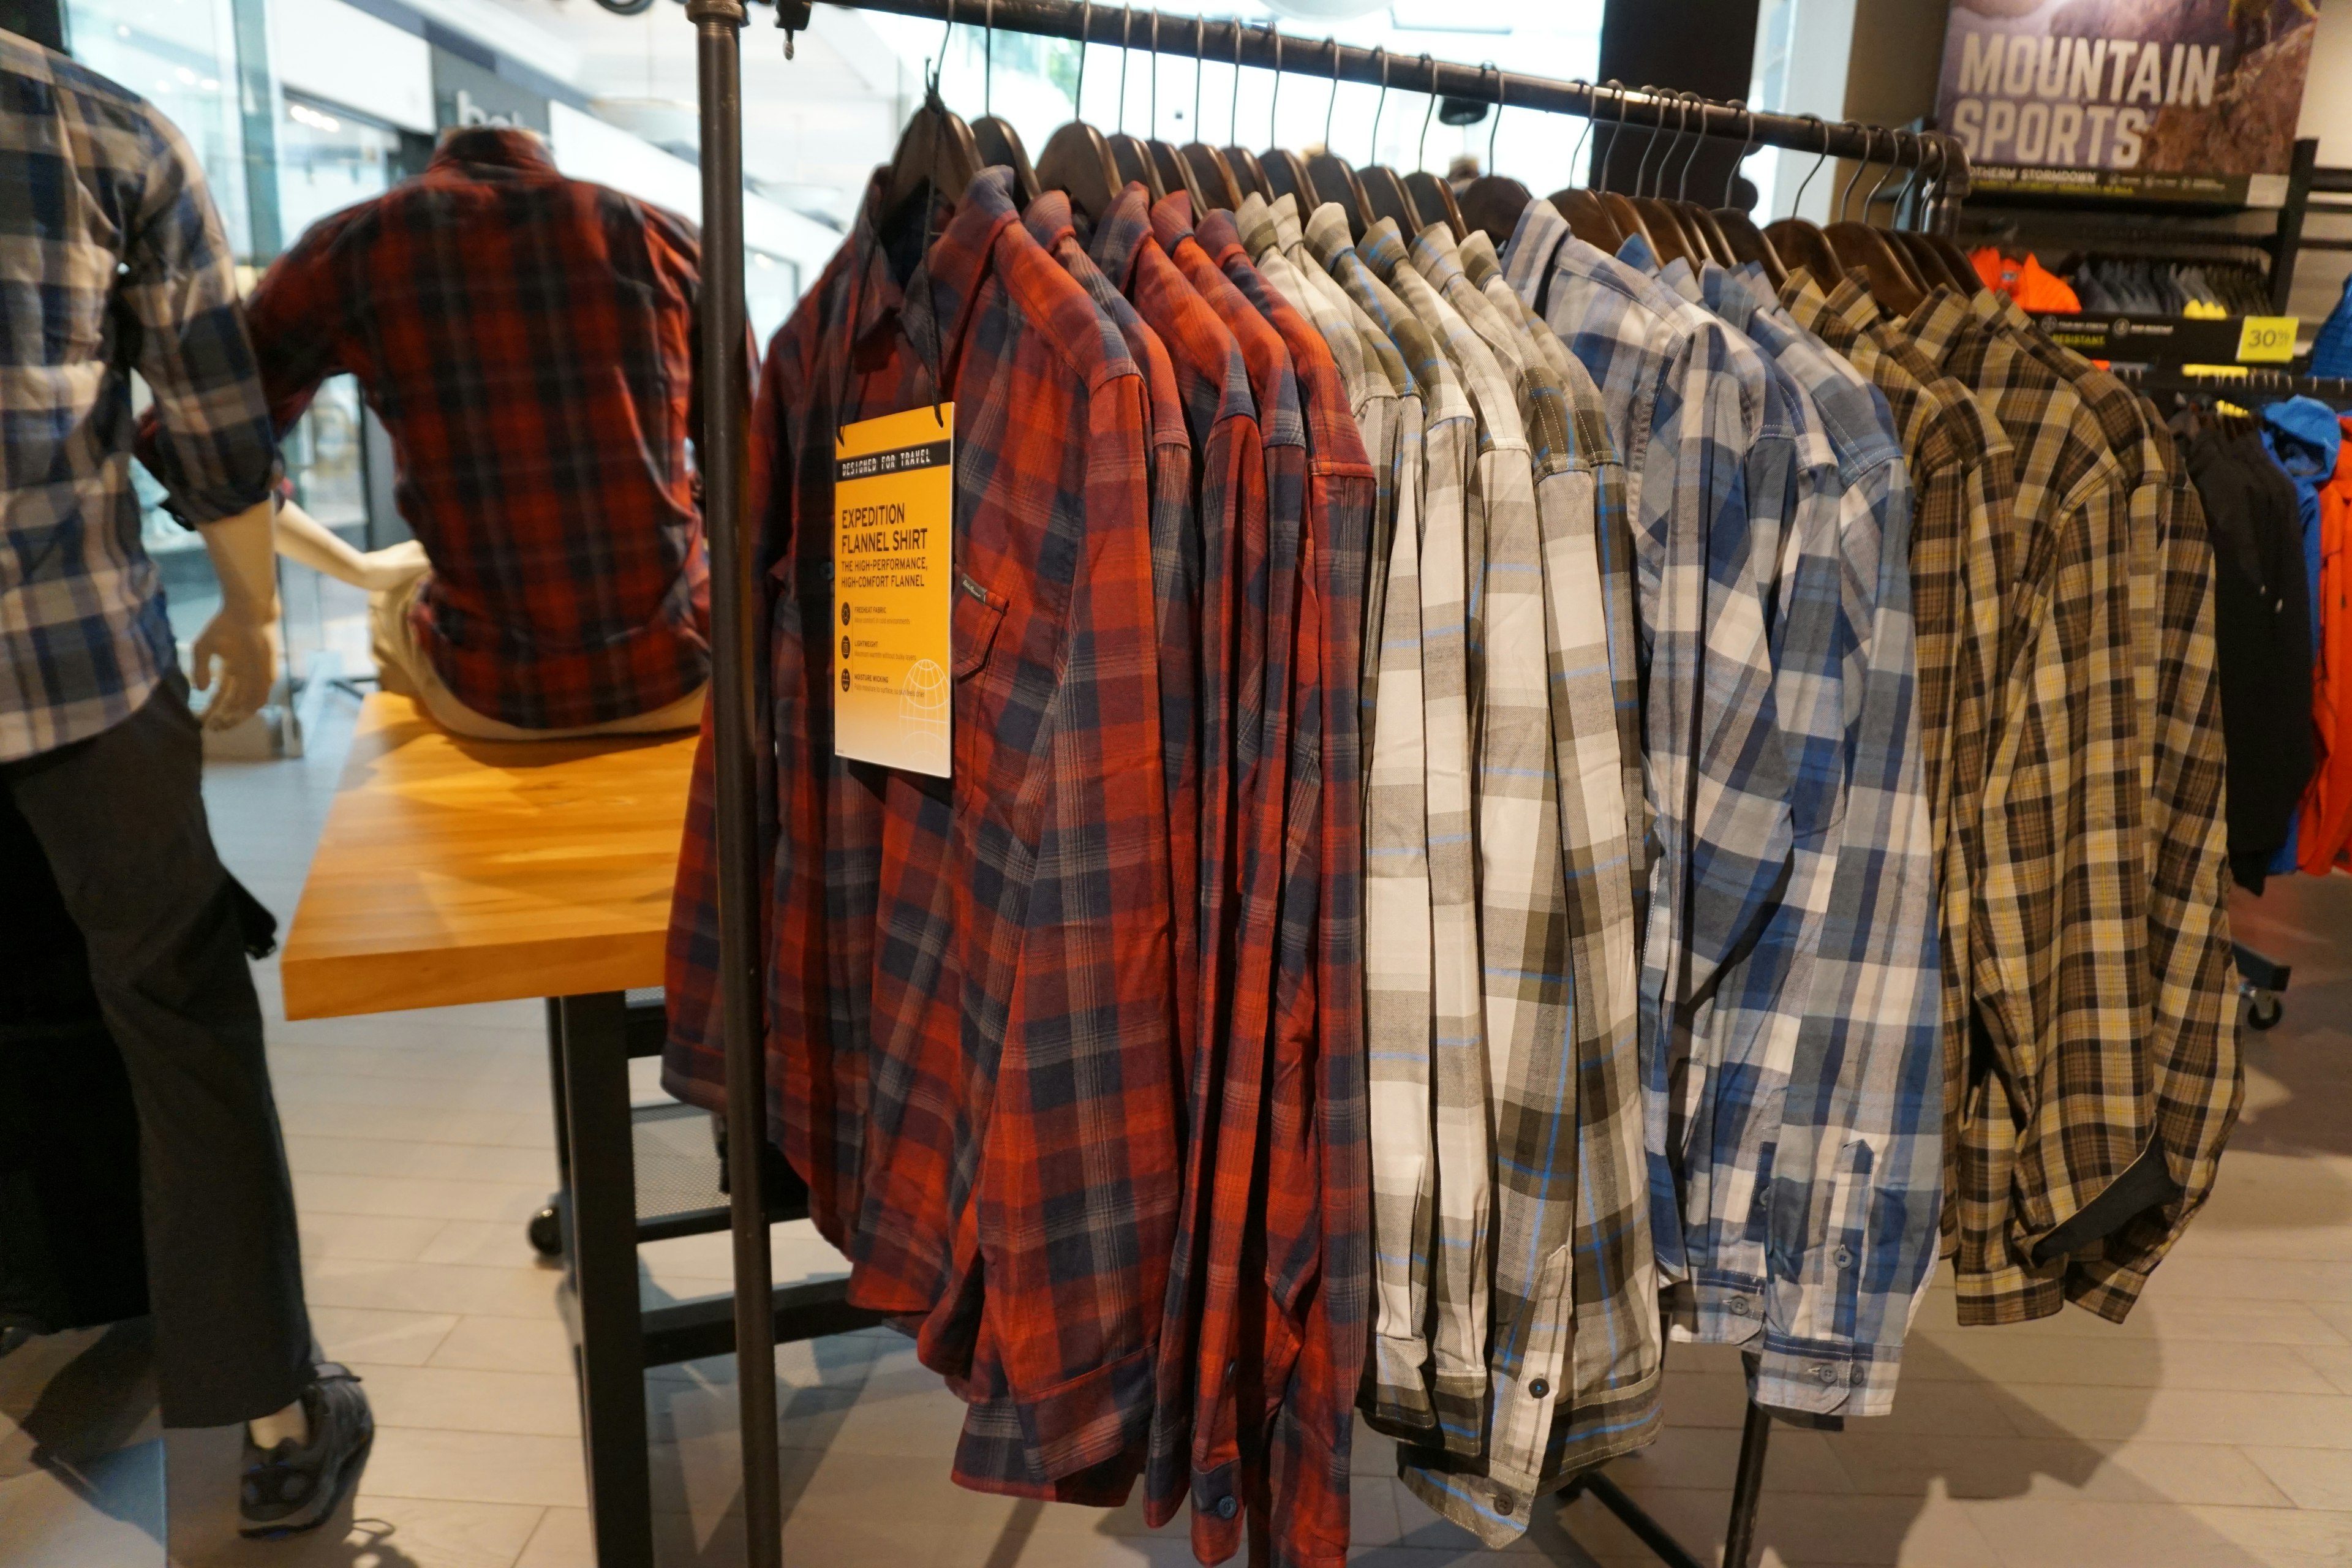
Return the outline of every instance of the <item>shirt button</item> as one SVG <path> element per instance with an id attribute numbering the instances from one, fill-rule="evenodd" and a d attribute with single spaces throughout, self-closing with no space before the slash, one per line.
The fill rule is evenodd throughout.
<path id="1" fill-rule="evenodd" d="M 1743 1296 L 1734 1296 L 1729 1299 L 1727 1304 L 1729 1310 L 1736 1315 L 1745 1317 L 1752 1314 L 1753 1307 L 1749 1299 Z"/>
<path id="2" fill-rule="evenodd" d="M 1498 1490 L 1494 1495 L 1494 1503 L 1497 1510 L 1505 1514 L 1512 1513 L 1516 1506 L 1516 1500 L 1513 1494 L 1505 1490 Z"/>
<path id="3" fill-rule="evenodd" d="M 1215 1512 L 1220 1519 L 1231 1521 L 1238 1513 L 1238 1502 L 1234 1497 L 1229 1495 L 1220 1499 L 1215 1505 Z"/>
<path id="4" fill-rule="evenodd" d="M 828 561 L 822 564 L 822 575 L 826 580 L 831 580 L 834 574 L 834 563 Z"/>
<path id="5" fill-rule="evenodd" d="M 1814 1374 L 1819 1382 L 1825 1385 L 1832 1385 L 1839 1381 L 1838 1370 L 1832 1366 L 1824 1364 L 1816 1367 Z"/>
<path id="6" fill-rule="evenodd" d="M 1843 1268 L 1852 1267 L 1853 1258 L 1850 1248 L 1841 1246 L 1835 1250 L 1834 1257 L 1837 1266 Z"/>
<path id="7" fill-rule="evenodd" d="M 1539 1400 L 1546 1398 L 1550 1392 L 1548 1381 L 1539 1378 L 1535 1380 L 1529 1384 L 1528 1391 L 1530 1397 Z"/>

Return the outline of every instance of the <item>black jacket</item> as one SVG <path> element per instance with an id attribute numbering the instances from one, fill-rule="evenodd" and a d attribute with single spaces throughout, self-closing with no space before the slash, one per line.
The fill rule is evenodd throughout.
<path id="1" fill-rule="evenodd" d="M 2229 847 L 2233 877 L 2250 890 L 2261 892 L 2269 861 L 2286 843 L 2293 816 L 2316 763 L 2312 731 L 2312 638 L 2300 518 L 2294 487 L 2252 433 L 2231 437 L 2209 429 L 2197 436 L 2189 447 L 2189 466 L 2204 508 L 2215 555 L 2217 661 L 2226 752 Z"/>

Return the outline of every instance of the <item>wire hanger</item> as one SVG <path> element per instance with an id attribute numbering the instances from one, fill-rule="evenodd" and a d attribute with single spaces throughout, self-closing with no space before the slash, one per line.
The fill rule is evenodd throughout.
<path id="1" fill-rule="evenodd" d="M 1495 105 L 1490 124 L 1487 172 L 1468 183 L 1458 196 L 1463 215 L 1470 229 L 1486 233 L 1498 251 L 1510 241 L 1532 197 L 1525 185 L 1517 180 L 1493 172 L 1500 122 L 1507 100 L 1507 78 L 1491 61 L 1480 66 L 1482 81 L 1486 71 L 1493 70 L 1495 77 Z"/>
<path id="2" fill-rule="evenodd" d="M 1195 70 L 1192 127 L 1193 138 L 1180 148 L 1180 155 L 1190 167 L 1209 206 L 1237 211 L 1244 199 L 1243 191 L 1223 151 L 1205 141 L 1206 132 L 1202 117 L 1202 85 L 1207 20 L 1197 16 L 1193 22 L 1195 40 Z"/>
<path id="3" fill-rule="evenodd" d="M 1152 10 L 1150 51 L 1151 77 L 1150 133 L 1142 144 L 1166 191 L 1183 190 L 1188 195 L 1196 220 L 1212 209 L 1210 195 L 1190 163 L 1171 142 L 1160 138 L 1157 95 L 1160 69 L 1159 35 L 1160 13 L 1156 9 Z"/>
<path id="4" fill-rule="evenodd" d="M 1574 174 L 1599 113 L 1599 90 L 1580 78 L 1576 85 L 1585 87 L 1591 97 L 1582 128 L 1570 157 L 1571 184 L 1551 194 L 1548 200 L 1567 221 L 1573 236 L 1612 255 L 1622 245 L 1624 237 L 1606 205 L 1593 191 L 1573 184 Z"/>
<path id="5" fill-rule="evenodd" d="M 1223 150 L 1231 171 L 1244 196 L 1254 192 L 1271 203 L 1277 194 L 1272 187 L 1256 154 L 1239 142 L 1237 128 L 1239 89 L 1241 81 L 1244 26 L 1237 16 L 1229 22 L 1233 28 L 1234 79 L 1228 130 L 1229 142 Z M 1278 71 L 1274 89 L 1278 93 Z M 1278 66 L 1279 46 L 1276 42 L 1276 58 Z"/>
<path id="6" fill-rule="evenodd" d="M 1156 204 L 1169 193 L 1143 142 L 1125 132 L 1125 116 L 1128 104 L 1128 72 L 1131 51 L 1132 0 L 1123 0 L 1120 46 L 1119 93 L 1115 131 L 1106 138 L 1122 182 L 1143 184 L 1150 201 Z"/>
<path id="7" fill-rule="evenodd" d="M 1825 293 L 1833 290 L 1843 279 L 1845 270 L 1821 228 L 1799 215 L 1804 193 L 1827 160 L 1830 142 L 1829 126 L 1820 116 L 1808 114 L 1801 116 L 1820 127 L 1822 146 L 1814 164 L 1795 191 L 1790 216 L 1767 225 L 1763 232 L 1786 268 L 1792 271 L 1802 268 Z"/>
<path id="8" fill-rule="evenodd" d="M 1339 79 L 1340 51 L 1336 37 L 1326 37 L 1331 58 L 1331 79 L 1322 151 L 1305 160 L 1312 189 L 1319 204 L 1337 202 L 1347 215 L 1352 234 L 1360 240 L 1363 230 L 1375 219 L 1356 172 L 1331 146 L 1331 134 L 1336 114 L 1336 102 Z"/>
<path id="9" fill-rule="evenodd" d="M 1921 264 L 1922 272 L 1927 272 L 1930 258 L 1935 266 L 1931 276 L 1939 276 L 1965 299 L 1983 291 L 1986 286 L 1967 252 L 1951 238 L 1925 226 L 1936 195 L 1940 194 L 1948 163 L 1948 146 L 1941 137 L 1926 138 L 1913 172 L 1915 182 L 1927 172 L 1927 154 L 1931 151 L 1935 158 L 1935 175 L 1919 193 L 1921 228 L 1906 232 L 1902 240 Z"/>
<path id="10" fill-rule="evenodd" d="M 1116 202 L 1123 185 L 1109 147 L 1098 131 L 1083 120 L 1083 94 L 1093 0 L 1083 0 L 1077 66 L 1073 91 L 1072 120 L 1052 134 L 1037 160 L 1036 172 L 1042 188 L 1065 192 L 1076 212 L 1098 224 Z"/>
<path id="11" fill-rule="evenodd" d="M 1316 204 L 1314 184 L 1304 162 L 1296 153 L 1275 144 L 1278 136 L 1277 124 L 1278 95 L 1283 75 L 1282 60 L 1283 38 L 1277 22 L 1270 21 L 1265 25 L 1274 53 L 1273 91 L 1269 102 L 1268 147 L 1258 156 L 1269 202 L 1287 194 L 1293 197 L 1302 220 L 1314 210 Z"/>
<path id="12" fill-rule="evenodd" d="M 1404 190 L 1415 214 L 1429 221 L 1445 221 L 1457 243 L 1467 237 L 1468 227 L 1450 183 L 1427 169 L 1426 142 L 1430 123 L 1439 105 L 1438 67 L 1432 55 L 1424 52 L 1418 58 L 1429 74 L 1428 100 L 1417 151 L 1415 170 L 1402 180 Z"/>
<path id="13" fill-rule="evenodd" d="M 1754 262 L 1761 268 L 1776 292 L 1785 282 L 1789 272 L 1781 258 L 1754 222 L 1750 214 L 1734 205 L 1734 195 L 1740 170 L 1754 145 L 1755 112 L 1742 100 L 1734 100 L 1732 106 L 1745 117 L 1745 131 L 1741 151 L 1727 173 L 1723 205 L 1712 214 L 1732 256 L 1739 262 Z"/>
<path id="14" fill-rule="evenodd" d="M 994 0 L 984 0 L 983 116 L 971 123 L 971 133 L 984 165 L 1009 167 L 1014 172 L 1014 199 L 1024 211 L 1037 197 L 1041 190 L 1039 179 L 1016 129 L 1006 120 L 992 113 L 992 58 Z"/>
<path id="15" fill-rule="evenodd" d="M 1412 198 L 1394 169 L 1379 162 L 1379 133 L 1389 89 L 1389 58 L 1384 47 L 1376 47 L 1373 51 L 1379 59 L 1381 75 L 1380 92 L 1368 145 L 1371 160 L 1356 171 L 1358 184 L 1364 199 L 1366 224 L 1386 217 L 1397 223 L 1402 232 L 1418 233 L 1424 225 Z M 1434 215 L 1427 221 L 1438 221 Z"/>

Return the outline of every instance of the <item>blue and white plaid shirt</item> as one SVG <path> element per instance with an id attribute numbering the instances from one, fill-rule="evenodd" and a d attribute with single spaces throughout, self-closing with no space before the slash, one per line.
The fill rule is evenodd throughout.
<path id="1" fill-rule="evenodd" d="M 1528 206 L 1507 258 L 1512 285 L 1555 326 L 1600 385 L 1626 448 L 1645 652 L 1647 783 L 1657 822 L 1642 1016 L 1655 1236 L 1662 1278 L 1686 1285 L 1681 1331 L 1755 1349 L 1759 1400 L 1783 1410 L 1832 1415 L 1884 1411 L 1918 1264 L 1932 1247 L 1937 1123 L 1916 1076 L 1933 1068 L 1934 952 L 1924 884 L 1888 904 L 1868 879 L 1889 852 L 1908 868 L 1906 801 L 1924 805 L 1918 787 L 1907 595 L 1907 526 L 1874 511 L 1894 481 L 1858 440 L 1840 453 L 1805 387 L 1821 367 L 1760 349 L 1697 303 L 1575 238 L 1547 203 Z M 1885 1190 L 1927 1202 L 1926 1224 L 1880 1240 L 1874 1203 Z M 1740 1047 L 1740 1018 L 1783 1018 L 1769 1040 Z M 1892 560 L 1861 560 L 1874 516 Z M 1924 1047 L 1910 1049 L 1912 1014 L 1925 1021 Z M 1924 1142 L 1925 1187 L 1906 1176 Z M 1875 1030 L 1890 1008 L 1896 1022 L 1885 1047 Z"/>
<path id="2" fill-rule="evenodd" d="M 100 733 L 135 712 L 177 660 L 158 573 L 140 542 L 140 510 L 130 472 L 133 425 L 129 372 L 138 370 L 152 390 L 160 429 L 156 470 L 182 520 L 196 525 L 239 513 L 268 496 L 278 451 L 237 297 L 233 258 L 193 152 L 162 114 L 123 88 L 29 42 L 0 31 L 0 763 L 41 753 Z"/>

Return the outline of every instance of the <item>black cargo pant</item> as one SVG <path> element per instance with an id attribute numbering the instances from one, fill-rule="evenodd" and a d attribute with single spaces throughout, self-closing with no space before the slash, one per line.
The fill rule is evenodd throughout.
<path id="1" fill-rule="evenodd" d="M 142 1210 L 163 1422 L 174 1427 L 228 1425 L 279 1410 L 297 1398 L 310 1375 L 311 1341 L 301 1280 L 296 1215 L 263 1047 L 263 1026 L 227 878 L 215 850 L 200 791 L 201 735 L 175 672 L 131 718 L 93 738 L 0 766 L 0 786 L 39 845 L 85 943 L 100 1006 L 126 1066 L 139 1117 Z"/>

